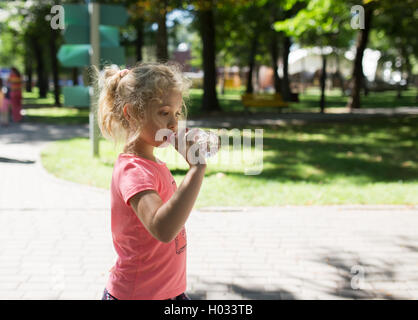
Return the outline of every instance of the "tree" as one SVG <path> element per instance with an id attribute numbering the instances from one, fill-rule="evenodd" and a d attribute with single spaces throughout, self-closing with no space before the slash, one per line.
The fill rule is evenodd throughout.
<path id="1" fill-rule="evenodd" d="M 269 1 L 264 0 L 252 1 L 241 0 L 231 3 L 226 1 L 221 8 L 216 11 L 217 21 L 216 32 L 218 39 L 217 51 L 219 56 L 222 56 L 224 64 L 231 65 L 237 65 L 241 67 L 248 67 L 246 83 L 246 93 L 253 93 L 253 75 L 255 71 L 257 63 L 272 64 L 274 69 L 277 70 L 278 46 L 278 39 L 273 39 L 276 35 L 272 33 L 271 24 L 271 11 L 269 7 Z M 275 78 L 275 83 L 279 91 L 280 86 L 280 79 Z"/>
<path id="2" fill-rule="evenodd" d="M 374 7 L 374 3 L 366 0 L 368 2 L 364 4 L 364 29 L 360 29 L 358 33 L 356 44 L 356 53 L 353 67 L 352 78 L 352 83 L 351 94 L 348 101 L 347 106 L 352 110 L 356 108 L 360 108 L 360 91 L 363 86 L 364 76 L 362 63 L 363 59 L 364 51 L 366 48 L 371 27 L 372 20 Z"/>
<path id="3" fill-rule="evenodd" d="M 194 14 L 195 18 L 194 24 L 199 31 L 200 37 L 202 41 L 202 60 L 204 76 L 203 81 L 203 96 L 201 109 L 206 112 L 215 112 L 221 110 L 217 97 L 216 86 L 217 79 L 216 62 L 216 44 L 215 21 L 214 12 L 216 7 L 214 0 L 196 0 L 189 2 L 190 7 Z"/>
<path id="4" fill-rule="evenodd" d="M 406 88 L 412 77 L 412 62 L 416 59 L 418 52 L 418 41 L 416 35 L 416 17 L 413 16 L 418 10 L 418 4 L 416 1 L 406 0 L 402 2 L 383 2 L 375 9 L 376 13 L 373 24 L 373 28 L 370 32 L 369 42 L 369 46 L 380 51 L 381 55 L 379 62 L 380 66 L 387 61 L 400 73 L 401 77 L 398 87 L 398 97 L 401 97 L 401 83 L 404 82 Z"/>
<path id="5" fill-rule="evenodd" d="M 145 39 L 144 31 L 146 19 L 146 12 L 149 8 L 150 3 L 146 1 L 132 0 L 126 0 L 121 3 L 127 7 L 129 17 L 128 26 L 133 26 L 135 31 L 135 36 L 134 45 L 135 49 L 136 61 L 141 62 L 143 59 L 143 55 L 142 50 L 144 45 Z"/>
<path id="6" fill-rule="evenodd" d="M 207 111 L 219 111 L 220 108 L 216 92 L 216 82 L 217 76 L 215 58 L 215 26 L 213 10 L 212 6 L 207 6 L 203 5 L 198 10 L 198 14 L 200 25 L 200 29 L 203 46 L 203 68 L 204 72 L 203 89 L 204 91 L 202 103 L 202 110 Z"/>
<path id="7" fill-rule="evenodd" d="M 53 73 L 55 102 L 59 106 L 58 64 L 56 60 L 56 49 L 59 36 L 50 26 L 46 18 L 49 15 L 51 7 L 55 4 L 53 0 L 48 0 L 41 3 L 27 2 L 23 2 L 17 1 L 12 4 L 6 4 L 1 7 L 9 12 L 8 21 L 7 25 L 11 27 L 9 31 L 13 34 L 15 39 L 17 39 L 24 44 L 24 53 L 12 52 L 11 57 L 12 61 L 11 65 L 15 65 L 15 61 L 19 59 L 19 56 L 25 57 L 25 71 L 28 72 L 29 85 L 27 85 L 27 89 L 31 90 L 32 66 L 32 55 L 36 60 L 37 85 L 39 88 L 39 97 L 45 98 L 48 90 L 48 74 L 51 69 Z M 43 48 L 51 48 L 47 51 Z"/>
<path id="8" fill-rule="evenodd" d="M 157 0 L 153 2 L 152 8 L 154 15 L 156 21 L 158 26 L 156 42 L 156 55 L 158 61 L 168 61 L 168 44 L 167 33 L 166 18 L 168 11 L 168 0 Z"/>
<path id="9" fill-rule="evenodd" d="M 270 38 L 275 41 L 277 37 L 276 35 L 277 33 L 274 27 L 274 22 L 278 20 L 285 20 L 290 18 L 294 16 L 302 9 L 306 7 L 306 3 L 293 0 L 288 0 L 283 2 L 282 0 L 278 0 L 276 5 L 273 0 L 271 10 L 272 14 L 271 16 L 273 19 L 270 23 L 272 31 L 275 36 Z M 281 82 L 280 89 L 280 91 L 285 101 L 291 101 L 291 94 L 289 77 L 288 68 L 288 60 L 290 52 L 290 48 L 292 43 L 291 38 L 284 33 L 279 31 L 279 39 L 281 39 L 282 47 L 283 77 L 281 81 L 276 71 L 275 73 L 275 81 Z M 278 87 L 276 84 L 276 92 L 279 92 Z M 275 71 L 275 65 L 275 64 L 273 61 L 273 67 Z M 277 58 L 273 60 L 277 62 Z M 273 50 L 272 52 L 272 58 L 273 56 Z"/>
<path id="10" fill-rule="evenodd" d="M 352 33 L 349 23 L 349 11 L 344 1 L 340 0 L 333 1 L 329 0 L 312 0 L 307 2 L 306 7 L 298 11 L 295 16 L 275 23 L 276 30 L 285 32 L 287 36 L 291 36 L 297 39 L 300 44 L 310 46 L 318 46 L 321 48 L 322 66 L 320 81 L 321 90 L 320 107 L 320 111 L 322 114 L 325 110 L 325 91 L 326 75 L 327 57 L 332 51 L 332 47 L 336 47 L 347 46 L 349 37 L 346 35 Z M 292 7 L 296 1 L 288 1 L 287 8 Z"/>
<path id="11" fill-rule="evenodd" d="M 24 18 L 19 13 L 20 8 L 23 7 L 23 3 L 18 3 L 14 4 L 7 2 L 0 2 L 0 9 L 0 65 L 9 67 L 14 66 L 20 70 L 24 70 L 25 63 L 26 59 L 24 58 L 26 47 L 23 35 Z"/>

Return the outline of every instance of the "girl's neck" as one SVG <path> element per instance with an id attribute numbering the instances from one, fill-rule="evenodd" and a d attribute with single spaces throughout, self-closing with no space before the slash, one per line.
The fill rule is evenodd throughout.
<path id="1" fill-rule="evenodd" d="M 125 147 L 124 149 L 124 153 L 132 153 L 139 156 L 149 160 L 156 161 L 156 160 L 153 153 L 154 148 L 155 147 L 151 145 L 140 139 L 139 139 L 129 148 Z"/>

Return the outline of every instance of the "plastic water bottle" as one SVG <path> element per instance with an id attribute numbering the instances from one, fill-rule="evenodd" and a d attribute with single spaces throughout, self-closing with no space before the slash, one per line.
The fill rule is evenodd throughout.
<path id="1" fill-rule="evenodd" d="M 203 157 L 208 158 L 214 156 L 218 152 L 220 144 L 219 137 L 212 132 L 203 130 L 198 128 L 193 128 L 188 130 L 186 134 L 186 141 L 193 141 L 193 143 L 197 143 L 201 146 L 200 150 L 204 150 Z"/>
<path id="2" fill-rule="evenodd" d="M 218 136 L 212 132 L 207 131 L 197 128 L 193 128 L 191 129 L 187 128 L 187 132 L 185 134 L 185 141 L 199 144 L 199 150 L 204 151 L 203 156 L 207 158 L 214 156 L 218 152 L 220 145 L 220 140 Z M 164 148 L 171 144 L 174 148 L 176 141 L 176 133 L 172 132 L 164 141 L 159 147 Z"/>

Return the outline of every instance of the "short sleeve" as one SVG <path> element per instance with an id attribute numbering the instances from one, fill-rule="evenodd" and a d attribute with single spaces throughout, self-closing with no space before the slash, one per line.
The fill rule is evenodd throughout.
<path id="1" fill-rule="evenodd" d="M 119 190 L 123 199 L 125 204 L 129 206 L 129 199 L 138 193 L 147 190 L 155 190 L 157 193 L 157 177 L 156 173 L 149 168 L 133 162 L 129 162 L 124 165 L 121 169 L 119 173 Z"/>

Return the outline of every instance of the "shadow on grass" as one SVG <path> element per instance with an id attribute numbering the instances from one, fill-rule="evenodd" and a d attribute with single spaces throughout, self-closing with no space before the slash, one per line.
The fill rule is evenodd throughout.
<path id="1" fill-rule="evenodd" d="M 393 90 L 389 91 L 383 92 L 370 92 L 368 96 L 362 95 L 361 98 L 361 108 L 391 108 L 413 106 L 417 106 L 416 94 L 415 90 L 410 90 L 402 92 L 401 98 L 397 98 L 397 92 Z M 312 112 L 319 112 L 320 93 L 318 92 L 314 94 L 310 93 L 299 95 L 300 102 L 291 102 L 289 108 L 285 111 L 299 111 L 304 110 Z M 231 92 L 232 95 L 236 95 L 236 99 L 227 98 L 227 95 L 218 94 L 219 105 L 224 113 L 237 114 L 242 114 L 245 110 L 245 109 L 241 101 L 241 94 L 240 90 L 235 92 Z M 337 95 L 326 92 L 326 108 L 345 108 L 348 100 L 348 96 Z M 203 92 L 190 95 L 189 104 L 189 114 L 192 116 L 198 116 L 204 113 L 200 110 Z M 271 110 L 271 108 L 251 108 L 251 110 L 254 114 L 267 112 L 265 110 Z"/>
<path id="2" fill-rule="evenodd" d="M 256 178 L 269 179 L 273 177 L 278 180 L 287 180 L 313 182 L 323 182 L 336 176 L 341 176 L 364 177 L 364 182 L 396 182 L 400 180 L 407 181 L 413 181 L 418 179 L 418 170 L 414 168 L 404 167 L 405 161 L 412 158 L 411 150 L 402 148 L 390 147 L 379 147 L 368 144 L 357 144 L 353 145 L 348 143 L 343 144 L 322 142 L 306 142 L 288 141 L 277 139 L 265 139 L 266 149 L 285 150 L 287 151 L 274 151 L 274 155 L 265 157 L 263 162 L 277 163 L 278 167 L 271 169 L 264 169 L 260 175 L 253 176 Z M 298 171 L 298 164 L 310 165 L 318 170 L 321 174 L 313 174 L 309 176 Z M 356 158 L 357 154 L 367 154 L 373 158 L 367 159 Z"/>
<path id="3" fill-rule="evenodd" d="M 363 184 L 377 182 L 402 182 L 416 181 L 418 177 L 418 171 L 415 165 L 418 161 L 418 155 L 416 151 L 418 132 L 418 117 L 391 118 L 358 122 L 354 121 L 342 124 L 312 124 L 301 127 L 293 126 L 282 127 L 267 131 L 263 139 L 263 148 L 270 153 L 264 155 L 262 172 L 258 175 L 248 176 L 248 178 L 268 181 L 293 182 L 300 182 L 325 184 L 337 178 L 354 178 L 356 184 Z M 188 170 L 174 167 L 171 171 L 173 175 L 184 176 Z M 299 139 L 299 134 L 307 134 L 309 139 L 321 134 L 323 140 L 305 140 Z M 242 176 L 243 172 L 238 171 L 231 167 L 229 171 L 224 171 L 225 175 Z M 209 165 L 206 176 L 216 175 L 220 170 L 213 170 Z M 113 164 L 109 163 L 105 165 L 111 166 Z M 229 141 L 232 145 L 232 137 Z"/>
<path id="4" fill-rule="evenodd" d="M 23 122 L 40 123 L 52 124 L 61 125 L 73 125 L 88 124 L 89 122 L 89 118 L 85 116 L 68 116 L 64 117 L 42 116 L 33 116 L 25 115 L 23 121 Z"/>
<path id="5" fill-rule="evenodd" d="M 267 131 L 263 138 L 263 150 L 270 153 L 263 156 L 263 171 L 258 175 L 251 176 L 251 179 L 273 180 L 285 182 L 290 181 L 299 182 L 326 183 L 336 178 L 345 177 L 355 178 L 357 184 L 379 182 L 417 181 L 418 177 L 418 171 L 415 165 L 418 161 L 416 150 L 418 146 L 418 116 L 393 118 L 365 121 L 352 121 L 340 124 L 312 124 L 301 127 L 293 126 L 279 127 L 273 130 Z M 244 173 L 235 171 L 231 168 L 227 175 L 241 175 Z M 313 140 L 317 135 L 320 140 Z M 308 135 L 307 140 L 303 135 Z"/>

